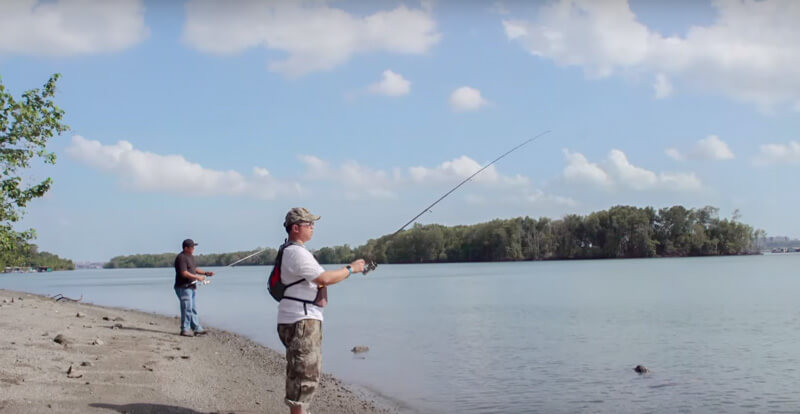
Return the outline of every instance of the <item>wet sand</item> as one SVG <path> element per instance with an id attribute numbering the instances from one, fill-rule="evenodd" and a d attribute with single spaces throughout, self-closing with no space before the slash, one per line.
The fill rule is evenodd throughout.
<path id="1" fill-rule="evenodd" d="M 125 413 L 134 414 L 157 413 L 187 414 L 208 413 L 289 413 L 283 402 L 285 360 L 282 354 L 238 335 L 208 327 L 208 335 L 197 337 L 178 336 L 179 322 L 174 318 L 130 310 L 103 307 L 77 302 L 65 301 L 24 293 L 0 290 L 0 413 Z M 391 409 L 352 391 L 339 380 L 325 374 L 310 410 L 313 414 L 338 413 L 390 413 Z"/>

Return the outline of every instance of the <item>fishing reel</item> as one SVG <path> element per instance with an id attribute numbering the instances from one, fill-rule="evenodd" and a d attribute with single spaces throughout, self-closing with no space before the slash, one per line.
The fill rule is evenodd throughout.
<path id="1" fill-rule="evenodd" d="M 376 269 L 378 265 L 375 261 L 370 260 L 366 263 L 364 268 L 362 272 L 362 275 L 366 275 L 367 273 Z"/>

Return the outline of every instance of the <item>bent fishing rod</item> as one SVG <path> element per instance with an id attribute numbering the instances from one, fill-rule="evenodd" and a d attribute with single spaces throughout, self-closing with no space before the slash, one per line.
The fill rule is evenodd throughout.
<path id="1" fill-rule="evenodd" d="M 520 148 L 552 131 L 546 130 L 531 138 L 521 143 L 499 156 L 462 181 L 439 198 L 406 223 L 393 233 L 388 236 L 387 240 L 392 238 L 396 235 L 404 230 L 408 226 L 413 223 L 424 214 L 431 211 L 430 209 L 443 200 L 463 185 L 495 163 Z M 374 261 L 369 261 L 366 265 L 362 274 L 365 274 L 375 269 L 378 264 Z M 232 266 L 261 253 L 269 248 L 265 248 L 246 257 L 238 260 L 226 266 Z"/>
<path id="2" fill-rule="evenodd" d="M 535 136 L 523 142 L 499 156 L 465 179 L 424 209 L 418 214 L 393 233 L 388 236 L 387 240 L 392 238 L 396 235 L 404 230 L 408 226 L 413 223 L 424 214 L 431 211 L 430 209 L 443 200 L 456 190 L 476 176 L 501 159 L 520 148 L 534 141 L 552 131 L 546 130 Z M 374 261 L 368 261 L 362 274 L 365 274 L 377 268 L 377 263 Z"/>

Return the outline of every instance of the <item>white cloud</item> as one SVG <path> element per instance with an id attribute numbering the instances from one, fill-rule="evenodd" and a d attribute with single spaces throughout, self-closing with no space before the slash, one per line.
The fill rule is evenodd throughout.
<path id="1" fill-rule="evenodd" d="M 481 92 L 478 90 L 468 86 L 464 86 L 455 90 L 450 96 L 449 102 L 454 111 L 460 112 L 477 110 L 489 103 L 481 96 Z"/>
<path id="2" fill-rule="evenodd" d="M 763 166 L 778 164 L 800 164 L 800 142 L 795 141 L 791 141 L 787 144 L 769 144 L 760 146 L 759 154 L 754 158 L 754 164 Z"/>
<path id="3" fill-rule="evenodd" d="M 693 85 L 725 94 L 739 101 L 757 104 L 759 108 L 768 110 L 777 105 L 792 105 L 800 99 L 800 76 L 795 69 L 800 65 L 800 24 L 800 2 L 792 0 L 715 0 L 711 2 L 719 14 L 712 26 L 692 26 L 684 36 L 664 36 L 652 30 L 637 20 L 626 0 L 559 0 L 542 7 L 537 20 L 506 19 L 503 23 L 508 38 L 520 42 L 532 54 L 552 60 L 561 65 L 581 66 L 590 77 L 603 77 L 618 73 L 643 72 L 683 78 Z"/>
<path id="4" fill-rule="evenodd" d="M 472 205 L 485 206 L 494 204 L 522 206 L 534 206 L 541 207 L 545 206 L 558 207 L 573 207 L 579 204 L 573 198 L 566 197 L 549 194 L 537 189 L 535 189 L 516 194 L 503 194 L 499 196 L 493 193 L 491 196 L 468 193 L 463 198 L 465 202 Z"/>
<path id="5" fill-rule="evenodd" d="M 431 168 L 418 166 L 388 171 L 369 167 L 352 160 L 338 161 L 334 164 L 313 155 L 298 155 L 305 171 L 295 180 L 276 179 L 266 168 L 255 166 L 248 177 L 234 170 L 224 171 L 209 169 L 187 160 L 182 155 L 161 155 L 135 149 L 130 142 L 120 141 L 112 145 L 107 145 L 75 135 L 66 151 L 71 158 L 91 167 L 117 176 L 126 188 L 147 192 L 165 192 L 193 196 L 233 195 L 263 199 L 274 199 L 281 196 L 305 196 L 314 188 L 334 192 L 349 200 L 379 199 L 390 200 L 399 198 L 399 194 L 407 194 L 427 185 L 455 185 L 483 167 L 471 158 L 463 156 Z M 532 203 L 567 204 L 574 203 L 571 199 L 545 193 L 531 186 L 529 178 L 521 175 L 502 175 L 492 165 L 472 179 L 476 199 L 484 196 L 491 203 L 498 203 L 497 197 L 487 195 L 501 192 L 506 195 L 519 197 L 521 201 Z"/>
<path id="6" fill-rule="evenodd" d="M 337 162 L 336 167 L 313 155 L 303 155 L 298 158 L 306 165 L 304 183 L 320 182 L 326 184 L 326 188 L 341 194 L 348 200 L 377 199 L 399 199 L 402 195 L 416 192 L 423 186 L 435 186 L 439 188 L 456 185 L 482 168 L 481 164 L 465 155 L 432 167 L 415 166 L 404 169 L 395 169 L 391 171 L 373 169 L 359 164 L 354 161 Z M 497 172 L 494 166 L 490 166 L 476 176 L 460 190 L 467 191 L 463 198 L 470 204 L 495 205 L 511 202 L 518 204 L 558 206 L 573 206 L 577 203 L 569 198 L 547 193 L 532 186 L 530 178 L 520 175 L 504 175 Z"/>
<path id="7" fill-rule="evenodd" d="M 552 205 L 572 207 L 576 206 L 578 203 L 574 199 L 567 197 L 559 196 L 545 193 L 540 190 L 536 190 L 525 197 L 525 198 L 529 203 L 537 205 L 547 204 Z"/>
<path id="8" fill-rule="evenodd" d="M 118 175 L 124 183 L 139 191 L 168 192 L 194 196 L 237 195 L 263 199 L 272 199 L 283 194 L 298 194 L 303 191 L 298 183 L 286 182 L 273 178 L 265 168 L 254 167 L 252 176 L 247 177 L 234 170 L 221 171 L 204 168 L 199 164 L 191 162 L 179 155 L 163 155 L 140 151 L 127 141 L 120 141 L 113 145 L 107 145 L 75 135 L 66 151 L 69 156 L 89 166 Z"/>
<path id="9" fill-rule="evenodd" d="M 503 1 L 495 1 L 489 9 L 490 12 L 501 15 L 506 15 L 510 14 L 510 12 Z"/>
<path id="10" fill-rule="evenodd" d="M 614 149 L 609 152 L 608 159 L 607 168 L 612 176 L 616 177 L 618 183 L 636 190 L 644 190 L 652 188 L 658 183 L 658 176 L 653 172 L 634 165 L 629 162 L 626 155 L 622 151 Z"/>
<path id="11" fill-rule="evenodd" d="M 382 11 L 363 17 L 355 16 L 340 9 L 329 7 L 326 1 L 303 0 L 297 1 L 245 1 L 233 3 L 210 0 L 190 0 L 186 5 L 186 20 L 183 32 L 183 42 L 203 52 L 218 54 L 229 54 L 238 53 L 250 48 L 261 47 L 286 52 L 287 56 L 284 60 L 274 61 L 269 64 L 269 69 L 289 76 L 300 76 L 311 72 L 329 70 L 344 63 L 357 53 L 376 51 L 406 54 L 423 54 L 439 41 L 440 35 L 436 30 L 436 23 L 429 8 L 412 9 L 402 5 L 390 11 Z"/>
<path id="12" fill-rule="evenodd" d="M 566 165 L 563 172 L 563 176 L 567 182 L 578 184 L 587 184 L 609 190 L 625 189 L 637 191 L 665 190 L 672 191 L 697 191 L 702 189 L 702 182 L 692 173 L 657 173 L 632 164 L 622 151 L 615 149 L 610 151 L 606 160 L 601 164 L 589 162 L 582 154 L 564 150 Z"/>
<path id="13" fill-rule="evenodd" d="M 674 148 L 669 148 L 665 149 L 665 154 L 669 157 L 674 159 L 680 161 L 686 160 L 686 156 L 678 150 Z"/>
<path id="14" fill-rule="evenodd" d="M 58 0 L 54 2 L 33 0 L 12 0 L 0 2 L 0 53 L 8 53 L 41 56 L 64 56 L 119 51 L 135 45 L 147 37 L 149 33 L 144 21 L 144 6 L 141 0 L 121 0 L 115 1 L 93 0 Z"/>
<path id="15" fill-rule="evenodd" d="M 696 192 L 702 190 L 703 186 L 699 178 L 693 173 L 662 173 L 659 174 L 659 181 L 658 183 L 661 188 L 673 191 L 684 192 Z"/>
<path id="16" fill-rule="evenodd" d="M 510 40 L 523 39 L 528 36 L 528 31 L 525 25 L 512 21 L 503 21 L 504 28 L 507 36 Z"/>
<path id="17" fill-rule="evenodd" d="M 673 148 L 666 149 L 665 152 L 668 156 L 678 161 L 689 160 L 727 160 L 735 158 L 735 156 L 726 143 L 720 139 L 715 135 L 711 135 L 706 138 L 698 141 L 691 150 L 685 153 Z"/>
<path id="18" fill-rule="evenodd" d="M 418 186 L 422 184 L 455 184 L 480 170 L 483 166 L 467 156 L 463 156 L 431 168 L 420 166 L 409 167 L 406 171 L 397 168 L 391 172 L 369 168 L 351 160 L 339 163 L 334 167 L 329 163 L 313 155 L 300 155 L 299 159 L 306 167 L 305 179 L 311 181 L 333 182 L 345 187 L 346 191 L 368 195 L 372 198 L 397 198 L 396 192 L 407 186 Z M 508 176 L 499 174 L 494 167 L 490 166 L 473 178 L 474 182 L 484 187 L 505 188 L 515 187 L 522 188 L 529 186 L 530 180 L 522 175 Z"/>
<path id="19" fill-rule="evenodd" d="M 366 198 L 379 199 L 394 199 L 398 196 L 393 189 L 398 181 L 396 177 L 384 171 L 376 170 L 363 166 L 352 160 L 341 163 L 337 163 L 338 167 L 333 167 L 327 162 L 313 155 L 300 155 L 298 159 L 306 165 L 305 179 L 309 181 L 317 181 L 333 183 L 343 187 L 346 199 L 357 200 Z"/>
<path id="20" fill-rule="evenodd" d="M 369 90 L 372 93 L 390 96 L 400 96 L 408 94 L 410 91 L 411 82 L 407 80 L 401 75 L 389 70 L 385 70 L 382 74 L 383 78 L 380 82 L 370 85 Z"/>
<path id="21" fill-rule="evenodd" d="M 671 83 L 667 77 L 664 74 L 660 73 L 656 75 L 654 86 L 655 95 L 657 99 L 662 99 L 671 96 L 673 91 L 673 87 Z"/>
<path id="22" fill-rule="evenodd" d="M 613 183 L 610 176 L 598 164 L 590 163 L 581 153 L 574 153 L 564 149 L 565 160 L 567 164 L 563 173 L 565 178 L 571 182 L 596 185 L 607 187 L 611 186 Z"/>
<path id="23" fill-rule="evenodd" d="M 462 156 L 453 160 L 444 162 L 438 166 L 433 168 L 428 168 L 419 166 L 409 167 L 409 175 L 412 181 L 419 183 L 456 182 L 467 178 L 482 168 L 483 166 L 476 161 L 466 156 Z M 520 175 L 512 176 L 505 176 L 498 173 L 493 164 L 479 174 L 475 176 L 472 180 L 478 183 L 496 186 L 526 186 L 530 183 L 528 178 Z"/>

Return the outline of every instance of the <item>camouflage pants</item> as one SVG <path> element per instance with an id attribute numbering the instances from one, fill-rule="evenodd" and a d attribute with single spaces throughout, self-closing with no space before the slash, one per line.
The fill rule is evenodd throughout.
<path id="1" fill-rule="evenodd" d="M 286 356 L 287 360 L 285 402 L 290 407 L 299 406 L 307 410 L 319 382 L 321 367 L 322 322 L 314 319 L 304 319 L 292 324 L 278 324 L 277 330 L 280 338 L 286 349 Z"/>

